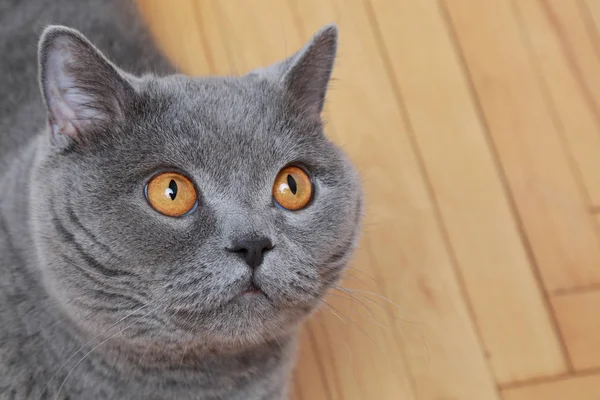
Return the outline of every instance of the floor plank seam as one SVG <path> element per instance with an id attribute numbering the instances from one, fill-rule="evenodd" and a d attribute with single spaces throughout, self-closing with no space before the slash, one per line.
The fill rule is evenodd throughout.
<path id="1" fill-rule="evenodd" d="M 591 284 L 593 285 L 581 286 L 573 288 L 555 290 L 551 292 L 551 297 L 559 297 L 585 294 L 593 292 L 600 291 L 600 284 Z"/>
<path id="2" fill-rule="evenodd" d="M 503 391 L 547 384 L 550 384 L 575 378 L 581 378 L 600 375 L 600 367 L 598 368 L 591 368 L 583 370 L 575 370 L 575 371 L 563 374 L 559 374 L 547 377 L 541 377 L 528 380 L 518 381 L 499 385 L 500 389 Z"/>
<path id="3" fill-rule="evenodd" d="M 600 36 L 598 28 L 594 19 L 593 18 L 592 13 L 586 0 L 578 0 L 578 6 L 581 14 L 584 20 L 585 26 L 594 48 L 596 57 L 600 62 Z"/>
<path id="4" fill-rule="evenodd" d="M 562 29 L 550 5 L 545 1 L 541 1 L 541 7 L 546 17 L 556 32 L 559 42 L 560 47 L 569 67 L 578 85 L 578 91 L 581 93 L 591 112 L 594 117 L 596 127 L 596 131 L 600 136 L 600 116 L 597 105 L 585 82 L 584 78 L 576 60 L 566 40 Z M 553 122 L 555 118 L 559 121 L 555 124 L 567 153 L 572 172 L 577 178 L 577 183 L 589 206 L 593 203 L 589 192 L 583 179 L 583 174 L 575 161 L 575 157 L 566 137 L 565 128 L 560 120 L 554 101 L 549 94 L 546 80 L 539 68 L 538 62 L 535 62 L 537 71 L 536 75 L 543 89 L 546 100 L 549 104 L 550 112 L 553 117 Z M 537 59 L 533 53 L 532 57 Z"/>
<path id="5" fill-rule="evenodd" d="M 375 13 L 369 0 L 364 0 L 365 6 L 371 27 L 374 32 L 379 52 L 382 58 L 384 65 L 401 113 L 407 127 L 407 134 L 430 200 L 433 206 L 432 208 L 437 227 L 443 240 L 462 299 L 469 317 L 480 348 L 480 350 L 489 374 L 495 383 L 495 373 L 487 355 L 487 351 L 479 325 L 472 305 L 472 301 L 466 288 L 466 284 L 446 226 L 434 188 L 428 171 L 413 127 L 408 112 L 404 98 L 402 94 L 400 85 L 395 76 L 393 67 L 378 24 Z M 500 396 L 499 390 L 496 395 Z"/>
<path id="6" fill-rule="evenodd" d="M 508 178 L 502 164 L 498 150 L 495 145 L 494 140 L 491 136 L 489 127 L 483 111 L 480 99 L 475 88 L 469 68 L 459 41 L 448 10 L 444 0 L 438 0 L 449 37 L 458 56 L 463 74 L 478 117 L 481 122 L 485 134 L 485 138 L 489 148 L 501 181 L 516 227 L 528 259 L 530 267 L 537 283 L 537 287 L 541 294 L 545 305 L 546 310 L 549 314 L 553 329 L 561 347 L 561 351 L 566 368 L 570 371 L 572 370 L 571 361 L 564 340 L 561 335 L 560 327 L 553 310 L 549 296 L 543 283 L 542 274 L 524 226 L 524 223 L 520 215 Z"/>

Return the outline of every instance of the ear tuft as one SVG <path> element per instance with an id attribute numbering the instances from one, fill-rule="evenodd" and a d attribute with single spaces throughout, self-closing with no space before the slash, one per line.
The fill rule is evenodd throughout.
<path id="1" fill-rule="evenodd" d="M 94 46 L 78 31 L 63 26 L 50 26 L 44 30 L 39 43 L 39 73 L 41 90 L 47 110 L 54 143 L 64 143 L 66 137 L 78 142 L 85 140 L 86 136 L 109 128 L 111 124 L 123 118 L 124 104 L 133 90 L 119 70 L 105 58 L 99 50 Z"/>

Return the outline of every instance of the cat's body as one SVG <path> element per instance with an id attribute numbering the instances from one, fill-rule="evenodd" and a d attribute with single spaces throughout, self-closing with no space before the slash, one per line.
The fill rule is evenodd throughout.
<path id="1" fill-rule="evenodd" d="M 360 188 L 356 174 L 341 153 L 323 137 L 319 116 L 335 52 L 335 31 L 327 27 L 309 46 L 284 62 L 239 78 L 134 77 L 109 64 L 79 33 L 60 28 L 47 31 L 40 44 L 41 91 L 38 82 L 37 37 L 46 24 L 64 23 L 82 31 L 117 65 L 129 73 L 171 74 L 173 68 L 154 47 L 131 5 L 123 1 L 61 0 L 53 2 L 0 0 L 0 307 L 0 399 L 59 398 L 82 399 L 285 399 L 298 327 L 317 305 L 325 292 L 339 277 L 357 240 L 361 209 Z M 161 171 L 180 171 L 198 187 L 197 209 L 177 219 L 158 214 L 144 199 L 144 183 Z M 294 212 L 272 205 L 271 186 L 277 172 L 292 162 L 310 169 L 316 192 L 305 209 Z M 270 246 L 251 269 L 230 249 L 232 241 L 265 236 Z"/>

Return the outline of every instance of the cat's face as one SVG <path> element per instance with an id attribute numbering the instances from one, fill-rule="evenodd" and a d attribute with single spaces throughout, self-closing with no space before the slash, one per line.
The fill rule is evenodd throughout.
<path id="1" fill-rule="evenodd" d="M 51 145 L 38 173 L 33 194 L 34 223 L 39 257 L 46 265 L 44 276 L 53 296 L 80 328 L 91 334 L 112 333 L 111 326 L 128 327 L 119 338 L 132 343 L 154 343 L 177 346 L 183 341 L 196 340 L 217 345 L 253 343 L 292 331 L 319 303 L 326 290 L 337 281 L 357 241 L 361 210 L 361 190 L 357 175 L 343 154 L 325 138 L 319 116 L 334 56 L 336 31 L 332 27 L 321 32 L 304 50 L 278 65 L 238 78 L 190 78 L 182 76 L 134 78 L 115 71 L 82 37 L 69 30 L 56 28 L 47 32 L 41 43 L 42 86 L 50 117 Z M 294 208 L 274 196 L 282 182 L 277 175 L 288 166 L 298 166 L 296 179 L 284 176 L 288 198 L 299 201 Z"/>

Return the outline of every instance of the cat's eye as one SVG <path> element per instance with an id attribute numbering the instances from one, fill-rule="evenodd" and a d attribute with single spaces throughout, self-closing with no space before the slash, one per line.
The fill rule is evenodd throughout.
<path id="1" fill-rule="evenodd" d="M 313 192 L 313 186 L 310 177 L 302 168 L 295 166 L 289 166 L 282 169 L 278 174 L 275 180 L 272 190 L 272 195 L 276 203 L 288 210 L 295 211 L 306 207 L 312 198 Z"/>
<path id="2" fill-rule="evenodd" d="M 146 197 L 151 206 L 157 211 L 165 215 L 172 217 L 179 217 L 191 212 L 197 207 L 197 194 L 194 185 L 188 178 L 181 174 L 176 172 L 167 172 L 156 176 L 146 185 L 145 190 Z"/>

